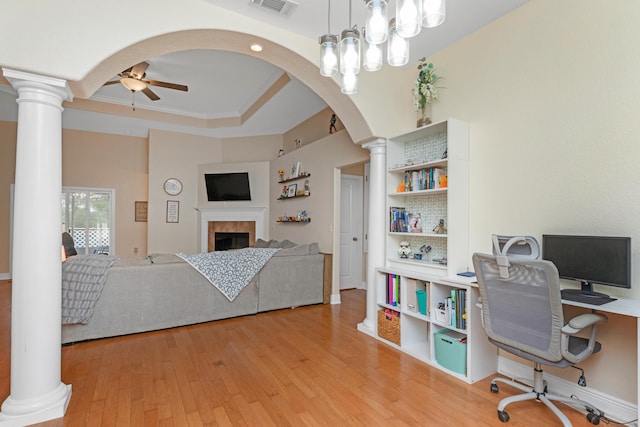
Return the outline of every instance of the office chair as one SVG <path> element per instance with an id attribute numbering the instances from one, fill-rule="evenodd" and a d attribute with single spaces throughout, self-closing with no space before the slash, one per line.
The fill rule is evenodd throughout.
<path id="1" fill-rule="evenodd" d="M 499 348 L 532 362 L 534 366 L 532 386 L 498 377 L 491 382 L 491 392 L 498 393 L 497 382 L 507 383 L 525 393 L 501 399 L 498 406 L 498 418 L 503 422 L 510 420 L 505 408 L 510 403 L 534 399 L 542 402 L 560 419 L 565 427 L 571 427 L 570 421 L 552 401 L 557 401 L 583 407 L 587 412 L 587 419 L 593 424 L 598 424 L 604 414 L 592 405 L 581 400 L 549 393 L 543 376 L 542 365 L 561 367 L 570 367 L 600 350 L 600 343 L 596 342 L 597 325 L 607 320 L 606 316 L 594 313 L 580 314 L 564 324 L 558 272 L 552 262 L 537 259 L 539 252 L 535 239 L 528 237 L 514 237 L 506 241 L 494 236 L 494 255 L 476 253 L 472 257 L 480 293 L 483 326 L 490 341 Z M 509 255 L 510 247 L 517 248 L 524 244 L 533 245 L 530 251 L 515 250 L 513 256 Z M 589 339 L 575 336 L 582 331 L 589 334 Z"/>

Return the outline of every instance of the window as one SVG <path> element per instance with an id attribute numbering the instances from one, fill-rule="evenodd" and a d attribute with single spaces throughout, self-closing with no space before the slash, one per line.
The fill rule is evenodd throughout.
<path id="1" fill-rule="evenodd" d="M 70 233 L 73 238 L 78 254 L 109 254 L 113 253 L 114 237 L 114 190 L 108 189 L 96 189 L 63 187 L 61 199 L 62 219 L 62 230 Z"/>

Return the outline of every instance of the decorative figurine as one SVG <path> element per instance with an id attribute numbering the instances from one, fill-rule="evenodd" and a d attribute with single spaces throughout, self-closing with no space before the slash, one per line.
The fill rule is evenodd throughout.
<path id="1" fill-rule="evenodd" d="M 288 192 L 287 185 L 284 185 L 283 188 L 282 192 L 281 197 L 284 198 L 288 197 Z"/>
<path id="2" fill-rule="evenodd" d="M 440 219 L 439 223 L 435 227 L 433 230 L 434 233 L 439 234 L 445 234 L 447 233 L 447 229 L 445 226 L 444 219 Z"/>
<path id="3" fill-rule="evenodd" d="M 426 259 L 427 254 L 432 250 L 432 247 L 427 245 L 422 245 L 419 250 L 422 254 L 422 257 Z"/>
<path id="4" fill-rule="evenodd" d="M 399 253 L 401 258 L 408 258 L 412 251 L 411 247 L 407 241 L 401 241 L 400 243 L 400 247 L 398 250 Z"/>
<path id="5" fill-rule="evenodd" d="M 309 182 L 308 178 L 306 181 L 305 179 L 303 190 L 303 194 L 308 196 L 309 194 L 310 196 Z"/>
<path id="6" fill-rule="evenodd" d="M 337 131 L 335 126 L 337 118 L 336 114 L 335 113 L 331 115 L 330 121 L 330 125 L 329 130 L 331 135 Z"/>

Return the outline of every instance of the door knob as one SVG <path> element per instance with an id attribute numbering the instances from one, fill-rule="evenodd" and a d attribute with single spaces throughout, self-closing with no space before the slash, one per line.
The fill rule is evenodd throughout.
<path id="1" fill-rule="evenodd" d="M 357 237 L 353 237 L 352 239 L 353 241 L 357 241 L 358 240 Z"/>

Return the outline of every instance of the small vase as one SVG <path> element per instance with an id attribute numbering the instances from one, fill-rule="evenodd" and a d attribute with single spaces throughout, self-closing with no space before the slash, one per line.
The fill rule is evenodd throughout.
<path id="1" fill-rule="evenodd" d="M 431 116 L 431 108 L 430 104 L 425 104 L 424 108 L 422 108 L 418 110 L 418 114 L 417 127 L 419 128 L 427 125 L 431 123 L 430 114 Z"/>

